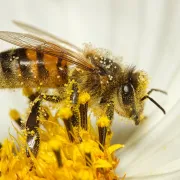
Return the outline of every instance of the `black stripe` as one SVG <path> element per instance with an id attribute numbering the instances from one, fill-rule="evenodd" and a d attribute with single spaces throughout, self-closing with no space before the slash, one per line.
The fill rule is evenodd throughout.
<path id="1" fill-rule="evenodd" d="M 67 65 L 63 67 L 62 68 L 62 64 L 61 64 L 63 59 L 62 58 L 58 58 L 57 67 L 58 73 L 60 77 L 61 77 L 63 81 L 67 82 L 68 78 L 67 73 Z"/>
<path id="2" fill-rule="evenodd" d="M 13 50 L 10 50 L 0 53 L 0 61 L 2 69 L 2 71 L 6 79 L 7 78 L 12 77 L 13 73 L 12 69 L 11 64 L 12 61 L 10 61 L 12 57 Z"/>
<path id="3" fill-rule="evenodd" d="M 31 60 L 29 59 L 28 58 L 26 54 L 27 49 L 21 48 L 18 49 L 16 49 L 16 56 L 19 57 L 18 61 L 20 70 L 21 72 L 21 76 L 22 74 L 23 79 L 25 79 L 25 80 L 30 78 L 34 76 L 33 75 L 31 71 L 31 64 L 30 66 Z"/>
<path id="4" fill-rule="evenodd" d="M 38 75 L 40 79 L 45 79 L 49 76 L 49 72 L 48 71 L 45 67 L 43 58 L 44 56 L 44 54 L 43 53 L 37 52 L 37 59 L 38 63 L 37 61 L 38 65 L 37 63 L 38 71 Z"/>
<path id="5" fill-rule="evenodd" d="M 12 68 L 12 62 L 15 61 L 19 64 L 19 69 L 20 67 L 22 77 L 26 79 L 31 77 L 32 75 L 30 67 L 30 62 L 26 55 L 26 49 L 22 48 L 17 48 L 19 49 L 10 50 L 0 53 L 0 61 L 3 73 L 6 79 L 7 78 L 13 77 L 13 75 L 15 75 Z"/>

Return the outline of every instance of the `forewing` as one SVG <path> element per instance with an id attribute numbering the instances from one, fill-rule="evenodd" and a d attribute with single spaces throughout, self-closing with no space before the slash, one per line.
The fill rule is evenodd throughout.
<path id="1" fill-rule="evenodd" d="M 15 45 L 25 48 L 37 51 L 43 53 L 58 57 L 63 59 L 73 64 L 75 64 L 79 67 L 86 70 L 91 71 L 93 71 L 94 68 L 93 67 L 84 56 L 80 53 L 75 52 L 70 49 L 64 47 L 60 45 L 57 45 L 55 44 L 30 34 L 26 34 L 13 32 L 4 31 L 0 31 L 0 39 L 1 39 Z"/>
<path id="2" fill-rule="evenodd" d="M 14 19 L 13 23 L 22 29 L 37 36 L 38 34 L 38 36 L 52 40 L 63 46 L 68 47 L 73 51 L 77 52 L 82 53 L 82 50 L 76 46 L 71 43 L 67 42 L 67 41 L 60 38 L 52 34 L 41 29 L 31 25 L 18 21 L 15 21 Z"/>

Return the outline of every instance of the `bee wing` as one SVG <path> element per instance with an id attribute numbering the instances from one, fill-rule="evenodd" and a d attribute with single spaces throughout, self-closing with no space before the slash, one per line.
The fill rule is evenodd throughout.
<path id="1" fill-rule="evenodd" d="M 64 47 L 60 45 L 56 45 L 56 44 L 50 42 L 38 37 L 34 36 L 30 34 L 26 34 L 13 32 L 4 31 L 0 31 L 0 39 L 1 39 L 12 44 L 25 48 L 37 51 L 43 53 L 58 57 L 59 58 L 61 58 L 73 64 L 75 64 L 79 67 L 85 70 L 92 71 L 94 70 L 93 66 L 89 63 L 88 62 L 88 61 L 81 53 L 75 52 L 70 49 Z"/>
<path id="2" fill-rule="evenodd" d="M 19 21 L 15 21 L 14 19 L 13 23 L 17 26 L 26 31 L 35 35 L 40 36 L 46 38 L 47 38 L 56 42 L 59 44 L 63 45 L 70 48 L 73 51 L 77 52 L 82 53 L 82 49 L 81 49 L 78 47 L 58 37 L 50 33 L 36 27 Z"/>

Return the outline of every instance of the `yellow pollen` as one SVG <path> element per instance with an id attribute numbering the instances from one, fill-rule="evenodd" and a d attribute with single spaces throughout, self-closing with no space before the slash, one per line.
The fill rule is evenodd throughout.
<path id="1" fill-rule="evenodd" d="M 110 121 L 107 116 L 103 116 L 99 118 L 97 122 L 97 126 L 100 127 L 108 127 L 110 125 Z"/>
<path id="2" fill-rule="evenodd" d="M 58 151 L 60 148 L 61 144 L 59 140 L 57 139 L 53 139 L 49 141 L 49 147 L 53 148 L 51 149 L 54 150 Z"/>
<path id="3" fill-rule="evenodd" d="M 18 120 L 20 117 L 20 115 L 18 111 L 14 109 L 10 110 L 9 114 L 12 119 L 14 120 Z"/>
<path id="4" fill-rule="evenodd" d="M 90 96 L 89 93 L 85 92 L 83 93 L 81 93 L 79 97 L 79 102 L 80 104 L 84 104 L 88 102 L 90 100 Z"/>
<path id="5" fill-rule="evenodd" d="M 12 109 L 9 114 L 11 118 L 15 120 L 22 119 L 22 123 L 17 121 L 20 128 L 16 129 L 17 134 L 14 138 L 11 134 L 9 139 L 4 141 L 0 147 L 0 179 L 5 180 L 5 179 L 32 180 L 46 180 L 65 179 L 70 180 L 74 179 L 83 180 L 96 180 L 100 179 L 117 180 L 124 180 L 125 176 L 119 177 L 116 175 L 115 170 L 120 160 L 115 156 L 114 152 L 125 146 L 118 144 L 110 145 L 110 141 L 113 133 L 107 135 L 105 146 L 103 148 L 103 152 L 100 146 L 99 134 L 96 127 L 95 130 L 91 122 L 91 116 L 86 117 L 80 115 L 87 114 L 89 109 L 91 111 L 91 105 L 89 105 L 88 110 L 82 108 L 83 113 L 79 107 L 80 104 L 84 104 L 90 100 L 90 94 L 83 92 L 79 92 L 80 96 L 78 99 L 78 104 L 74 107 L 69 99 L 72 91 L 72 83 L 68 83 L 65 89 L 68 96 L 62 102 L 52 103 L 43 101 L 38 109 L 39 114 L 33 113 L 37 111 L 36 102 L 47 97 L 46 93 L 42 93 L 35 102 L 29 102 L 28 114 L 21 116 L 16 110 Z M 107 116 L 100 116 L 97 122 L 97 127 L 107 127 L 107 130 L 110 130 L 110 121 Z M 30 96 L 37 92 L 37 88 L 35 89 L 23 89 L 23 94 L 29 97 Z M 83 119 L 88 121 L 88 128 L 84 129 L 82 125 Z M 38 119 L 38 123 L 32 122 Z M 56 99 L 55 93 L 54 95 L 53 99 Z M 33 115 L 31 120 L 29 115 Z M 59 121 L 60 117 L 63 121 Z M 27 120 L 27 123 L 23 123 Z M 28 149 L 29 155 L 27 152 Z"/>
<path id="6" fill-rule="evenodd" d="M 28 97 L 32 95 L 33 93 L 32 89 L 28 88 L 23 88 L 23 92 L 22 90 L 23 95 L 27 96 Z"/>
<path id="7" fill-rule="evenodd" d="M 57 113 L 58 117 L 60 117 L 62 119 L 70 119 L 68 118 L 72 117 L 73 114 L 72 113 L 71 109 L 66 107 L 65 108 L 61 108 L 58 113 L 58 115 Z"/>

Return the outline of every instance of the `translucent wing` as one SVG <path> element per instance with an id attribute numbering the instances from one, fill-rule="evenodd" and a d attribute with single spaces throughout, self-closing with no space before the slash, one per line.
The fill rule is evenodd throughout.
<path id="1" fill-rule="evenodd" d="M 79 67 L 86 70 L 91 71 L 95 70 L 94 69 L 93 67 L 83 55 L 83 54 L 76 52 L 75 52 L 70 49 L 63 47 L 65 46 L 57 45 L 55 44 L 38 37 L 28 34 L 19 33 L 13 32 L 4 31 L 0 31 L 0 39 L 1 39 L 15 45 L 25 48 L 37 51 L 43 53 L 58 57 L 63 59 L 73 64 L 75 64 Z"/>
<path id="2" fill-rule="evenodd" d="M 82 53 L 82 50 L 78 47 L 58 37 L 57 37 L 54 35 L 50 33 L 38 28 L 28 24 L 18 21 L 15 21 L 14 19 L 13 23 L 24 30 L 37 36 L 37 35 L 42 37 L 47 38 L 51 40 L 56 41 L 59 45 L 59 43 L 65 46 L 70 48 L 73 51 L 78 51 L 76 52 Z"/>

